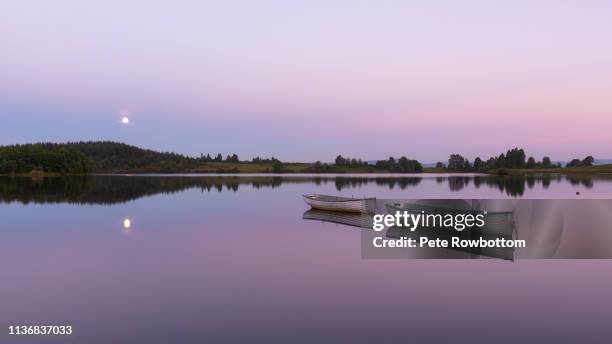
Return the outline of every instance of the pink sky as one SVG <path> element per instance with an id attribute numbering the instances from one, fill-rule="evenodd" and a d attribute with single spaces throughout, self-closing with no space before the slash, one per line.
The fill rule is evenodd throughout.
<path id="1" fill-rule="evenodd" d="M 283 1 L 205 3 L 186 1 L 163 5 L 141 2 L 109 1 L 95 5 L 76 1 L 1 3 L 0 40 L 2 55 L 0 62 L 0 144 L 35 141 L 114 140 L 156 149 L 192 154 L 203 152 L 235 152 L 244 158 L 273 155 L 285 160 L 331 160 L 338 154 L 370 159 L 404 155 L 427 162 L 446 159 L 450 153 L 487 157 L 518 145 L 539 159 L 544 154 L 560 160 L 591 155 L 600 158 L 612 158 L 612 90 L 612 4 L 600 1 L 513 1 L 502 5 L 485 1 L 428 1 L 417 5 L 404 2 L 307 1 L 290 3 Z M 128 127 L 117 124 L 121 112 L 129 113 L 132 120 Z"/>

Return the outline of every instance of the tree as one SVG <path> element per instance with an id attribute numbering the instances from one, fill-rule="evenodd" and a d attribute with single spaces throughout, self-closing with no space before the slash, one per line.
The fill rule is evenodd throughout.
<path id="1" fill-rule="evenodd" d="M 506 167 L 506 158 L 504 154 L 502 153 L 497 159 L 495 165 L 496 168 L 502 168 Z"/>
<path id="2" fill-rule="evenodd" d="M 347 165 L 347 160 L 340 155 L 338 155 L 335 160 L 335 164 L 338 166 L 342 166 Z"/>
<path id="3" fill-rule="evenodd" d="M 496 158 L 492 157 L 488 159 L 486 164 L 488 169 L 490 169 L 495 168 L 496 162 Z"/>
<path id="4" fill-rule="evenodd" d="M 476 157 L 474 161 L 473 166 L 474 170 L 479 171 L 483 170 L 485 166 L 480 158 L 481 157 Z"/>
<path id="5" fill-rule="evenodd" d="M 582 160 L 578 159 L 573 159 L 565 166 L 568 167 L 573 167 L 588 166 L 592 166 L 594 162 L 594 158 L 592 156 L 588 156 Z"/>
<path id="6" fill-rule="evenodd" d="M 352 158 L 346 157 L 347 158 L 340 156 L 342 155 L 338 155 L 335 160 L 335 165 L 338 166 L 366 166 L 369 164 L 361 159 Z"/>
<path id="7" fill-rule="evenodd" d="M 465 165 L 465 158 L 459 154 L 451 154 L 448 160 L 447 168 L 450 170 L 456 171 L 460 171 L 464 169 Z"/>
<path id="8" fill-rule="evenodd" d="M 403 156 L 398 159 L 398 163 L 400 171 L 401 172 L 409 172 L 413 169 L 412 168 L 410 161 L 404 156 Z"/>
<path id="9" fill-rule="evenodd" d="M 409 159 L 404 156 L 400 157 L 397 162 L 397 167 L 400 172 L 407 173 L 422 172 L 422 166 L 418 161 Z"/>
<path id="10" fill-rule="evenodd" d="M 526 167 L 529 169 L 532 169 L 536 167 L 536 162 L 535 160 L 531 155 L 528 159 Z"/>
<path id="11" fill-rule="evenodd" d="M 275 160 L 272 165 L 272 172 L 275 173 L 282 173 L 283 169 L 283 165 L 279 160 Z"/>
<path id="12" fill-rule="evenodd" d="M 437 162 L 435 166 L 436 168 L 441 169 L 445 168 L 445 167 L 444 163 L 440 162 Z"/>
<path id="13" fill-rule="evenodd" d="M 33 144 L 6 146 L 0 147 L 0 173 L 29 173 L 35 171 L 39 171 L 51 173 L 87 173 L 93 170 L 94 166 L 94 161 L 78 149 L 73 144 Z"/>
<path id="14" fill-rule="evenodd" d="M 591 156 L 588 156 L 582 160 L 582 166 L 592 166 L 594 163 L 595 159 Z"/>
<path id="15" fill-rule="evenodd" d="M 515 147 L 514 161 L 515 163 L 514 167 L 519 168 L 525 168 L 526 166 L 526 155 L 524 150 L 522 149 L 518 149 L 517 151 Z"/>
<path id="16" fill-rule="evenodd" d="M 542 167 L 544 168 L 548 168 L 552 167 L 552 165 L 550 157 L 546 156 L 542 158 Z"/>
<path id="17" fill-rule="evenodd" d="M 503 167 L 510 168 L 524 168 L 526 164 L 525 163 L 525 154 L 523 149 L 520 149 L 516 147 L 512 149 L 507 151 L 505 158 L 505 166 Z"/>
<path id="18" fill-rule="evenodd" d="M 423 167 L 421 163 L 419 161 L 415 160 L 411 160 L 413 164 L 414 168 L 414 172 L 420 173 L 423 172 Z"/>

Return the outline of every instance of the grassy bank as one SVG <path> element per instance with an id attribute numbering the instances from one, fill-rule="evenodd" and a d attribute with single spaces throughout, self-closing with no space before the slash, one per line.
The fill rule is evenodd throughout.
<path id="1" fill-rule="evenodd" d="M 225 162 L 206 162 L 197 168 L 184 172 L 187 173 L 273 173 L 273 164 L 269 163 L 261 163 L 241 162 L 237 163 Z M 382 170 L 377 170 L 373 167 L 353 166 L 337 166 L 331 165 L 333 169 L 327 172 L 322 171 L 319 173 L 389 173 L 388 171 Z M 312 168 L 314 164 L 308 163 L 282 163 L 282 173 L 313 173 Z"/>
<path id="2" fill-rule="evenodd" d="M 575 167 L 559 168 L 537 169 L 507 169 L 508 174 L 513 175 L 538 174 L 546 173 L 569 174 L 580 174 L 584 175 L 605 174 L 612 174 L 612 164 L 606 164 L 608 165 L 586 166 Z"/>
<path id="3" fill-rule="evenodd" d="M 114 173 L 118 174 L 131 173 L 140 173 L 144 174 L 151 173 L 200 173 L 204 174 L 219 173 L 267 173 L 274 174 L 272 171 L 272 164 L 266 163 L 251 163 L 210 162 L 202 164 L 196 168 L 187 169 L 180 171 L 154 172 L 136 169 L 124 170 L 106 171 L 106 173 Z M 505 169 L 479 172 L 494 175 L 514 175 L 551 174 L 584 175 L 612 174 L 612 164 L 605 165 L 561 168 L 533 169 Z M 333 166 L 331 171 L 320 173 L 336 173 L 357 174 L 380 173 L 397 173 L 384 170 L 378 170 L 371 167 L 365 167 Z M 313 173 L 311 169 L 312 164 L 306 163 L 283 163 L 282 173 Z M 58 176 L 62 174 L 58 173 L 52 173 L 32 172 L 34 173 L 0 174 L 0 175 L 21 176 L 37 177 L 42 176 Z M 443 168 L 424 168 L 423 173 L 463 173 L 465 172 L 450 171 Z"/>
<path id="4" fill-rule="evenodd" d="M 269 163 L 262 163 L 240 162 L 236 163 L 228 162 L 207 162 L 192 168 L 186 168 L 179 170 L 165 170 L 163 169 L 155 171 L 135 168 L 129 169 L 121 169 L 98 171 L 94 171 L 91 173 L 132 174 L 152 174 L 156 173 L 179 174 L 185 173 L 204 174 L 233 173 L 265 173 L 274 174 L 273 169 L 273 164 Z M 384 170 L 375 170 L 372 166 L 371 168 L 363 167 L 333 166 L 330 171 L 313 172 L 312 169 L 313 164 L 307 163 L 283 163 L 281 173 L 378 173 L 391 173 Z M 32 177 L 41 176 L 56 176 L 63 175 L 59 173 L 37 172 L 33 172 L 4 174 L 0 173 L 0 176 L 28 176 Z M 67 174 L 73 175 L 76 173 L 68 173 Z"/>
<path id="5" fill-rule="evenodd" d="M 257 163 L 241 162 L 237 163 L 225 162 L 207 162 L 202 164 L 197 168 L 189 172 L 196 173 L 272 173 L 273 167 L 272 163 Z M 283 166 L 283 173 L 298 173 L 309 167 L 311 164 L 303 163 L 285 163 Z"/>

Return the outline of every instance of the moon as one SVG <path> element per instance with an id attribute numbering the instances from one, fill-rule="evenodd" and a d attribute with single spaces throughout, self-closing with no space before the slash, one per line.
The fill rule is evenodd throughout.
<path id="1" fill-rule="evenodd" d="M 129 124 L 129 118 L 127 116 L 123 116 L 121 119 L 121 123 L 124 124 Z"/>
<path id="2" fill-rule="evenodd" d="M 127 218 L 123 220 L 122 224 L 124 231 L 129 231 L 131 228 L 131 224 L 132 226 L 131 220 L 128 218 Z"/>

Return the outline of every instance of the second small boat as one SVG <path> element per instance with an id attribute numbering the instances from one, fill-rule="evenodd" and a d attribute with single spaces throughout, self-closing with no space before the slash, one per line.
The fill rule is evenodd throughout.
<path id="1" fill-rule="evenodd" d="M 366 213 L 374 212 L 376 205 L 376 198 L 361 198 L 363 199 L 321 195 L 310 194 L 312 195 L 303 195 L 304 201 L 314 209 L 317 209 L 331 211 L 347 212 Z"/>

